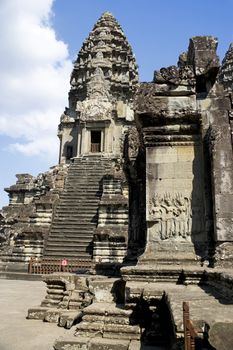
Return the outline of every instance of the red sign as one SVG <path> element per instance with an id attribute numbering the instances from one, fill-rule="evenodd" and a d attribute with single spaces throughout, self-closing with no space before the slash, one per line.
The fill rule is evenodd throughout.
<path id="1" fill-rule="evenodd" d="M 68 264 L 68 263 L 67 259 L 63 259 L 61 263 L 62 266 L 67 266 Z"/>

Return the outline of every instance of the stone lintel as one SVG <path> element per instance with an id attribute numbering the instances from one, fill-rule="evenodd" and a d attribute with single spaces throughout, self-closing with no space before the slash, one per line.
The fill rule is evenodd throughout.
<path id="1" fill-rule="evenodd" d="M 200 141 L 200 136 L 198 135 L 144 135 L 144 144 L 146 147 L 161 146 L 184 145 L 192 145 Z"/>

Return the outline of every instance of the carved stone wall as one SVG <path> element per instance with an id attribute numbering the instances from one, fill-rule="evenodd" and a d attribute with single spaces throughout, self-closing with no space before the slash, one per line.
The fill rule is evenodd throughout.
<path id="1" fill-rule="evenodd" d="M 9 193 L 10 203 L 8 206 L 2 208 L 0 212 L 0 246 L 1 254 L 0 256 L 3 261 L 22 262 L 29 260 L 31 256 L 42 256 L 44 240 L 48 233 L 52 218 L 53 209 L 59 199 L 59 195 L 63 191 L 67 170 L 67 165 L 60 165 L 52 168 L 48 172 L 40 174 L 36 177 L 26 174 L 17 175 L 18 180 L 16 184 L 5 190 Z"/>
<path id="2" fill-rule="evenodd" d="M 188 146 L 175 145 L 173 146 L 161 146 L 154 148 L 147 148 L 147 221 L 155 224 L 149 229 L 152 240 L 163 240 L 170 239 L 191 241 L 203 234 L 204 227 L 203 212 L 204 214 L 203 202 L 203 191 L 204 185 L 203 181 L 202 158 L 200 147 L 192 145 Z"/>
<path id="3" fill-rule="evenodd" d="M 176 239 L 178 238 L 182 238 L 186 239 L 191 236 L 192 230 L 192 220 L 191 199 L 181 193 L 177 193 L 174 195 L 169 194 L 171 193 L 166 193 L 160 196 L 156 195 L 152 197 L 151 202 L 149 206 L 149 220 L 155 223 L 154 228 L 155 238 L 163 240 L 172 238 Z"/>
<path id="4" fill-rule="evenodd" d="M 223 99 L 219 99 L 215 83 L 219 67 L 219 62 L 216 52 L 217 42 L 215 37 L 195 37 L 190 40 L 188 52 L 181 55 L 177 66 L 172 66 L 155 72 L 153 83 L 142 83 L 138 91 L 135 105 L 137 125 L 143 137 L 143 143 L 146 150 L 146 207 L 147 235 L 146 249 L 142 259 L 165 261 L 194 261 L 199 259 L 204 261 L 209 259 L 209 254 L 214 238 L 212 226 L 211 212 L 216 215 L 213 210 L 212 204 L 212 194 L 215 198 L 216 191 L 210 195 L 211 183 L 210 155 L 206 147 L 207 132 L 211 122 L 215 130 L 219 129 L 213 123 L 214 119 L 207 116 L 209 109 L 214 110 L 219 107 L 215 118 L 226 120 L 223 113 L 219 116 L 220 110 L 229 109 Z M 224 205 L 220 204 L 218 211 L 222 210 Z M 228 144 L 229 133 L 225 138 Z"/>
<path id="5" fill-rule="evenodd" d="M 127 254 L 128 236 L 128 188 L 122 171 L 121 171 L 114 175 L 106 175 L 103 179 L 103 193 L 99 204 L 98 219 L 98 224 L 94 234 L 94 241 L 93 258 L 96 263 L 122 263 Z"/>

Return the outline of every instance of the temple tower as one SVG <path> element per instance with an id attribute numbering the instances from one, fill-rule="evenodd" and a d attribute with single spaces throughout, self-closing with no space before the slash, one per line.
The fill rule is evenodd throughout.
<path id="1" fill-rule="evenodd" d="M 127 254 L 128 240 L 128 187 L 127 178 L 123 169 L 123 151 L 125 147 L 126 135 L 134 123 L 134 115 L 132 107 L 132 103 L 138 81 L 137 65 L 130 46 L 120 26 L 112 15 L 106 11 L 99 19 L 81 49 L 75 62 L 70 81 L 71 87 L 69 94 L 69 106 L 62 115 L 59 127 L 60 149 L 59 164 L 70 164 L 68 172 L 64 191 L 55 210 L 49 236 L 45 243 L 44 256 L 50 258 L 89 259 L 93 257 L 96 262 L 122 262 Z"/>
<path id="2" fill-rule="evenodd" d="M 103 154 L 111 156 L 120 156 L 121 152 L 121 148 L 122 136 L 124 132 L 124 127 L 132 123 L 133 119 L 132 100 L 138 80 L 137 66 L 130 46 L 120 26 L 111 13 L 106 12 L 99 19 L 88 37 L 84 42 L 75 62 L 70 81 L 71 87 L 69 94 L 69 106 L 61 117 L 61 121 L 59 126 L 60 152 L 59 163 L 67 163 L 73 157 L 82 155 L 99 154 Z"/>

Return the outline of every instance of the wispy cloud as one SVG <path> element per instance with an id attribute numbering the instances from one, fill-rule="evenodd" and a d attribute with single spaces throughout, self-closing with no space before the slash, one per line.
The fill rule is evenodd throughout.
<path id="1" fill-rule="evenodd" d="M 59 118 L 67 102 L 67 94 L 69 87 L 69 76 L 73 65 L 69 59 L 67 45 L 62 41 L 57 39 L 51 20 L 53 0 L 1 0 L 0 5 L 1 28 L 0 35 L 0 54 L 1 58 L 0 73 L 0 134 L 10 136 L 13 141 L 6 147 L 14 152 L 19 152 L 25 155 L 35 155 L 57 159 L 58 141 L 56 135 L 56 131 Z"/>

